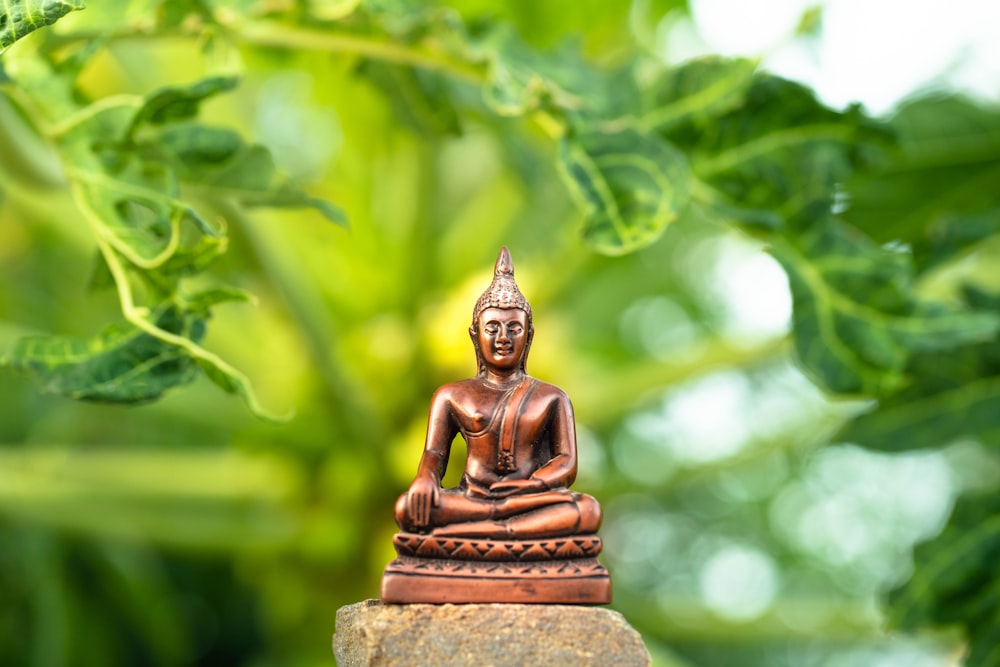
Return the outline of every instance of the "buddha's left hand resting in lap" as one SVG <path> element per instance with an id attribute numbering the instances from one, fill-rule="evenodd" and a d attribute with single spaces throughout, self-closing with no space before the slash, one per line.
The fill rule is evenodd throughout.
<path id="1" fill-rule="evenodd" d="M 425 447 L 414 482 L 396 503 L 395 516 L 401 530 L 443 536 L 521 540 L 596 533 L 601 521 L 601 509 L 593 497 L 568 490 L 577 472 L 576 440 L 572 404 L 562 389 L 530 377 L 524 369 L 533 334 L 531 308 L 514 281 L 512 261 L 505 247 L 497 260 L 493 282 L 476 304 L 470 331 L 479 365 L 477 376 L 442 386 L 432 397 Z M 460 432 L 469 447 L 464 474 L 458 488 L 444 490 L 441 485 L 455 434 Z"/>

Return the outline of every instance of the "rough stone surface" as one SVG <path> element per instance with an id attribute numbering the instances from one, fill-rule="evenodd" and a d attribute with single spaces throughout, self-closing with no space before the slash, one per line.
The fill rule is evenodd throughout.
<path id="1" fill-rule="evenodd" d="M 392 605 L 374 599 L 340 608 L 337 615 L 333 647 L 339 667 L 355 667 L 431 665 L 450 666 L 585 665 L 648 666 L 651 659 L 639 635 L 618 612 L 601 608 L 561 605 L 496 604 L 418 604 Z"/>

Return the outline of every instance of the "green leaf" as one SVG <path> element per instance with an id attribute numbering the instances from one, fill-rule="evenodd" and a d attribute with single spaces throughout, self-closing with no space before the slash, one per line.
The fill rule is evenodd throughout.
<path id="1" fill-rule="evenodd" d="M 878 242 L 901 241 L 911 246 L 921 271 L 937 266 L 979 241 L 1000 232 L 1000 206 L 993 186 L 1000 178 L 1000 112 L 957 97 L 920 99 L 904 106 L 892 120 L 892 125 L 899 138 L 899 147 L 880 168 L 859 174 L 848 186 L 852 199 L 844 217 Z"/>
<path id="2" fill-rule="evenodd" d="M 641 127 L 666 133 L 683 123 L 704 126 L 713 122 L 718 116 L 740 108 L 744 103 L 752 82 L 757 62 L 747 59 L 729 59 L 717 57 L 706 57 L 690 61 L 681 66 L 667 70 L 655 81 L 644 89 L 643 110 L 640 120 Z"/>
<path id="3" fill-rule="evenodd" d="M 903 451 L 918 448 L 930 448 L 943 446 L 964 437 L 974 438 L 985 444 L 1000 446 L 1000 415 L 997 407 L 1000 403 L 1000 376 L 963 384 L 957 383 L 952 389 L 927 395 L 917 399 L 908 398 L 893 400 L 855 418 L 836 435 L 835 440 L 857 443 L 870 448 L 886 451 Z M 938 359 L 943 364 L 954 360 Z"/>
<path id="4" fill-rule="evenodd" d="M 659 138 L 632 128 L 616 131 L 585 131 L 567 136 L 560 142 L 559 159 L 563 179 L 585 213 L 583 237 L 595 250 L 612 255 L 623 254 L 637 250 L 657 240 L 688 202 L 691 177 L 683 154 Z"/>
<path id="5" fill-rule="evenodd" d="M 202 291 L 184 298 L 187 310 L 208 317 L 211 308 L 222 303 L 233 302 L 246 302 L 253 303 L 257 300 L 252 294 L 240 289 L 229 287 L 218 287 Z"/>
<path id="6" fill-rule="evenodd" d="M 186 217 L 196 221 L 199 217 L 192 209 L 166 194 L 149 179 L 143 184 L 137 174 L 125 180 L 94 173 L 77 171 L 72 174 L 74 181 L 74 193 L 78 204 L 98 232 L 132 263 L 143 268 L 152 268 L 164 264 L 173 254 L 180 240 L 180 224 Z"/>
<path id="7" fill-rule="evenodd" d="M 366 61 L 359 66 L 358 72 L 369 80 L 387 97 L 394 114 L 406 125 L 416 131 L 425 134 L 443 134 L 460 135 L 462 129 L 457 110 L 452 102 L 448 80 L 434 73 L 419 69 L 387 65 L 376 61 Z"/>
<path id="8" fill-rule="evenodd" d="M 515 33 L 504 26 L 490 31 L 474 42 L 475 48 L 485 53 L 488 66 L 487 81 L 483 89 L 484 100 L 493 111 L 502 116 L 518 116 L 541 109 L 558 111 L 559 115 L 567 115 L 598 120 L 612 120 L 632 115 L 639 102 L 639 93 L 629 64 L 617 72 L 596 68 L 584 56 L 577 41 L 567 40 L 551 51 L 543 53 L 531 48 Z"/>
<path id="9" fill-rule="evenodd" d="M 58 137 L 76 202 L 93 228 L 134 265 L 149 269 L 162 265 L 170 259 L 181 243 L 181 223 L 188 219 L 207 234 L 214 230 L 188 205 L 177 199 L 178 187 L 176 173 L 163 163 L 137 154 L 125 135 L 135 127 L 134 118 L 142 115 L 144 109 L 128 102 L 99 109 L 92 113 L 82 112 L 79 121 L 72 124 Z M 161 110 L 166 108 L 166 104 L 155 107 Z"/>
<path id="10" fill-rule="evenodd" d="M 453 33 L 459 33 L 464 36 L 464 25 L 455 10 L 447 7 L 440 7 L 417 0 L 365 0 L 360 7 L 364 14 L 378 30 L 390 34 L 394 40 L 413 44 L 429 37 L 440 39 L 448 39 Z"/>
<path id="11" fill-rule="evenodd" d="M 884 451 L 899 451 L 905 449 L 939 447 L 961 439 L 974 439 L 987 446 L 1000 447 L 1000 412 L 995 408 L 1000 402 L 1000 342 L 994 338 L 985 342 L 934 353 L 924 353 L 914 356 L 908 370 L 913 379 L 912 384 L 897 394 L 879 401 L 878 405 L 848 423 L 835 438 L 841 441 L 848 441 Z M 1000 312 L 1000 297 L 967 287 L 965 294 L 969 309 L 992 316 Z"/>
<path id="12" fill-rule="evenodd" d="M 509 32 L 498 38 L 498 43 L 489 64 L 488 81 L 483 93 L 487 105 L 495 112 L 503 116 L 518 116 L 543 106 L 550 97 L 559 90 L 557 83 L 543 74 L 538 67 L 540 59 Z"/>
<path id="13" fill-rule="evenodd" d="M 82 0 L 0 0 L 0 53 L 15 42 L 30 33 L 40 28 L 53 24 L 71 11 L 84 8 L 85 4 Z"/>
<path id="14" fill-rule="evenodd" d="M 242 398 L 251 411 L 258 417 L 276 423 L 286 422 L 292 417 L 292 413 L 282 414 L 276 414 L 267 411 L 258 403 L 248 379 L 242 374 L 212 355 L 202 355 L 195 359 L 196 364 L 215 385 L 224 391 Z"/>
<path id="15" fill-rule="evenodd" d="M 238 132 L 229 129 L 210 127 L 195 123 L 182 123 L 165 129 L 142 147 L 143 153 L 151 158 L 166 159 L 187 178 L 230 161 L 245 148 L 245 144 Z"/>
<path id="16" fill-rule="evenodd" d="M 194 121 L 202 101 L 235 85 L 233 77 L 212 77 L 187 85 L 162 88 L 143 98 L 121 94 L 80 108 L 71 75 L 56 75 L 49 60 L 35 54 L 18 60 L 17 83 L 58 121 L 48 132 L 56 142 L 77 205 L 96 236 L 103 265 L 92 274 L 92 287 L 115 284 L 127 324 L 116 324 L 94 339 L 64 338 L 26 339 L 6 364 L 30 372 L 49 391 L 86 400 L 113 402 L 141 402 L 157 398 L 168 388 L 190 381 L 200 370 L 224 390 L 242 396 L 255 415 L 271 418 L 257 403 L 245 376 L 199 345 L 213 304 L 249 298 L 243 293 L 225 288 L 207 290 L 186 298 L 181 292 L 181 281 L 204 270 L 228 246 L 224 227 L 206 221 L 181 196 L 181 183 L 211 199 L 232 201 L 251 206 L 312 206 L 333 221 L 344 223 L 342 211 L 324 201 L 308 196 L 277 171 L 265 148 L 246 144 L 235 132 L 203 127 Z M 147 320 L 149 310 L 161 313 L 156 323 Z"/>
<path id="17" fill-rule="evenodd" d="M 182 123 L 169 126 L 160 134 L 156 142 L 147 144 L 144 149 L 147 153 L 154 154 L 171 166 L 181 181 L 210 196 L 233 200 L 248 206 L 295 207 L 313 207 L 335 224 L 346 225 L 346 216 L 339 208 L 324 200 L 309 196 L 278 171 L 268 151 L 262 146 L 245 143 L 235 131 L 190 123 Z"/>
<path id="18" fill-rule="evenodd" d="M 996 564 L 1000 562 L 1000 493 L 994 492 L 986 495 L 968 495 L 960 498 L 946 527 L 938 537 L 917 547 L 914 554 L 914 573 L 907 583 L 888 594 L 889 620 L 894 626 L 907 630 L 918 630 L 928 626 L 959 626 L 964 630 L 968 641 L 968 648 L 964 663 L 968 667 L 997 667 L 1000 663 L 1000 613 L 1000 579 L 996 575 Z"/>
<path id="19" fill-rule="evenodd" d="M 935 268 L 960 257 L 964 251 L 986 239 L 1000 234 L 1000 206 L 989 208 L 987 203 L 980 212 L 970 215 L 957 215 L 951 212 L 942 211 L 936 214 L 926 228 L 926 236 L 915 241 L 912 246 L 918 267 L 922 273 Z"/>
<path id="20" fill-rule="evenodd" d="M 696 60 L 661 79 L 642 121 L 687 154 L 697 181 L 696 198 L 720 219 L 740 224 L 773 228 L 820 203 L 831 207 L 842 184 L 860 164 L 866 164 L 890 138 L 884 128 L 864 116 L 857 108 L 840 114 L 821 105 L 807 87 L 767 74 L 757 73 L 747 80 L 752 64 L 748 61 Z M 673 104 L 661 105 L 664 101 L 674 99 Z"/>
<path id="21" fill-rule="evenodd" d="M 193 276 L 203 271 L 218 257 L 225 253 L 228 247 L 228 237 L 221 235 L 206 235 L 199 235 L 194 242 L 180 244 L 165 262 L 157 267 L 157 275 L 167 278 L 171 285 L 175 285 L 178 278 Z M 183 229 L 181 236 L 183 241 Z"/>
<path id="22" fill-rule="evenodd" d="M 118 323 L 108 326 L 99 336 L 88 339 L 73 337 L 28 337 L 19 341 L 3 365 L 33 375 L 44 392 L 84 400 L 111 403 L 141 403 L 157 399 L 167 390 L 191 382 L 197 375 L 197 367 L 185 351 L 158 339 L 128 323 Z M 176 308 L 168 308 L 157 319 L 157 326 L 171 333 L 199 338 L 204 330 L 204 320 L 188 317 Z"/>
<path id="23" fill-rule="evenodd" d="M 215 76 L 206 78 L 186 86 L 172 86 L 161 88 L 147 97 L 143 105 L 134 118 L 128 136 L 132 135 L 136 129 L 144 123 L 160 124 L 193 118 L 197 115 L 201 104 L 204 100 L 221 92 L 229 91 L 236 87 L 239 80 L 233 76 Z"/>
<path id="24" fill-rule="evenodd" d="M 246 377 L 197 344 L 204 337 L 211 306 L 228 301 L 246 301 L 252 298 L 244 292 L 229 288 L 217 288 L 198 293 L 186 299 L 187 311 L 173 305 L 160 310 L 153 330 L 128 323 L 117 323 L 109 326 L 99 336 L 89 339 L 61 336 L 24 338 L 19 341 L 10 355 L 0 361 L 0 366 L 31 374 L 45 392 L 82 400 L 106 403 L 140 404 L 160 398 L 167 390 L 192 382 L 201 370 L 215 384 L 226 392 L 240 396 L 256 416 L 273 421 L 283 421 L 288 417 L 272 415 L 259 406 Z"/>
<path id="25" fill-rule="evenodd" d="M 992 339 L 1000 325 L 997 313 L 960 311 L 935 304 L 917 302 L 912 295 L 912 267 L 909 256 L 884 250 L 852 228 L 831 218 L 820 218 L 791 241 L 776 240 L 771 251 L 787 271 L 793 299 L 793 329 L 798 358 L 818 383 L 837 393 L 885 396 L 904 386 L 909 362 L 916 353 L 939 350 L 952 350 L 966 344 Z"/>

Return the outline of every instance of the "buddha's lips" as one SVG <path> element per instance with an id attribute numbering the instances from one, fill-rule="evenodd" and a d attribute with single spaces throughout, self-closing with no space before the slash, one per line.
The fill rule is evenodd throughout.
<path id="1" fill-rule="evenodd" d="M 512 353 L 513 349 L 513 345 L 509 345 L 503 346 L 499 345 L 495 347 L 496 353 L 499 356 L 506 356 L 511 353 Z"/>

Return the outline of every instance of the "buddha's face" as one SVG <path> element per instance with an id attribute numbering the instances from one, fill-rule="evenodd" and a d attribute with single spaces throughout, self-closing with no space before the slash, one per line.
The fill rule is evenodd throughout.
<path id="1" fill-rule="evenodd" d="M 500 370 L 509 370 L 519 366 L 524 353 L 526 341 L 527 317 L 525 311 L 518 309 L 503 309 L 494 307 L 484 310 L 480 316 L 476 341 L 484 362 L 488 365 Z"/>

